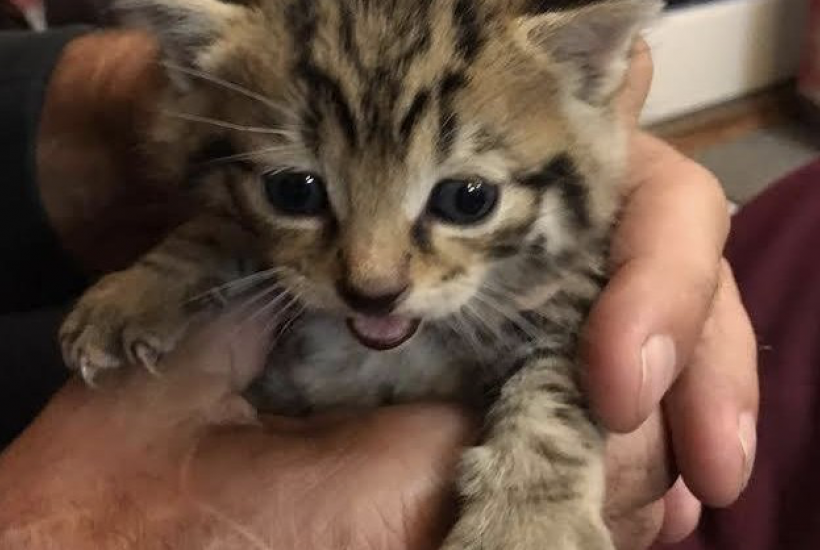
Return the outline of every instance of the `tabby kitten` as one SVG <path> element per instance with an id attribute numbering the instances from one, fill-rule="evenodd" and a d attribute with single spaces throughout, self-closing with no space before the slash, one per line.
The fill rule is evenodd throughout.
<path id="1" fill-rule="evenodd" d="M 579 329 L 605 278 L 605 256 L 625 162 L 625 139 L 613 106 L 636 34 L 660 9 L 659 0 L 607 0 L 558 9 L 555 2 L 524 0 L 124 0 L 119 10 L 160 39 L 170 80 L 147 149 L 168 174 L 188 186 L 200 212 L 129 269 L 105 277 L 84 295 L 60 333 L 66 360 L 90 382 L 102 371 L 138 363 L 152 370 L 190 328 L 227 300 L 275 327 L 272 367 L 256 382 L 249 395 L 262 408 L 282 414 L 300 414 L 342 406 L 367 406 L 437 397 L 454 398 L 485 408 L 487 422 L 482 443 L 465 452 L 459 481 L 462 515 L 443 546 L 448 550 L 611 549 L 612 542 L 602 519 L 604 433 L 591 417 L 578 381 L 581 370 L 576 354 Z"/>

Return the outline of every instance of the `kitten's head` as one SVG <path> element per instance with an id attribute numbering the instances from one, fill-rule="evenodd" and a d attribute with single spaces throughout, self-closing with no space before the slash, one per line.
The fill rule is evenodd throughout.
<path id="1" fill-rule="evenodd" d="M 269 266 L 284 268 L 284 281 L 308 306 L 352 318 L 351 328 L 368 346 L 390 348 L 411 336 L 419 319 L 447 319 L 472 304 L 521 308 L 538 302 L 609 231 L 624 160 L 624 144 L 613 104 L 636 32 L 659 10 L 659 0 L 606 0 L 557 11 L 556 2 L 527 0 L 128 0 L 119 4 L 129 17 L 148 26 L 161 39 L 173 85 L 165 106 L 169 113 L 156 130 L 173 162 L 221 143 L 232 158 L 216 163 L 201 184 L 247 224 Z"/>

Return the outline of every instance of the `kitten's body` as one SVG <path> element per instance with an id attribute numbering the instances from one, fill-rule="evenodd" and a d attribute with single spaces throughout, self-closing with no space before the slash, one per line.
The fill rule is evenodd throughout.
<path id="1" fill-rule="evenodd" d="M 252 390 L 253 402 L 267 411 L 284 414 L 301 414 L 342 407 L 368 407 L 437 398 L 461 401 L 471 406 L 487 408 L 503 384 L 536 350 L 550 350 L 558 355 L 574 350 L 577 328 L 586 313 L 586 306 L 599 290 L 595 274 L 600 266 L 593 263 L 578 272 L 569 271 L 572 282 L 545 287 L 543 301 L 534 309 L 519 307 L 513 312 L 500 312 L 489 309 L 476 312 L 484 318 L 466 317 L 458 321 L 430 322 L 422 325 L 410 341 L 394 350 L 378 351 L 365 348 L 351 333 L 342 317 L 318 313 L 302 314 L 279 339 L 271 357 L 271 364 Z M 603 261 L 603 249 L 598 258 L 588 257 L 587 261 Z"/>
<path id="2" fill-rule="evenodd" d="M 655 0 L 610 0 L 560 13 L 546 3 L 521 0 L 253 0 L 225 3 L 214 0 L 125 0 L 122 7 L 159 34 L 173 79 L 163 103 L 171 118 L 159 118 L 149 148 L 171 176 L 195 185 L 202 212 L 126 271 L 107 276 L 85 295 L 61 331 L 66 360 L 87 378 L 130 361 L 152 367 L 216 301 L 230 300 L 276 330 L 270 366 L 249 394 L 263 408 L 292 415 L 341 406 L 368 406 L 433 398 L 455 398 L 484 408 L 488 416 L 484 441 L 465 454 L 459 487 L 464 503 L 461 518 L 445 543 L 446 550 L 606 550 L 612 546 L 601 516 L 603 435 L 590 416 L 580 385 L 576 345 L 583 320 L 604 279 L 607 248 L 625 162 L 625 144 L 613 102 L 636 31 L 659 8 Z"/>

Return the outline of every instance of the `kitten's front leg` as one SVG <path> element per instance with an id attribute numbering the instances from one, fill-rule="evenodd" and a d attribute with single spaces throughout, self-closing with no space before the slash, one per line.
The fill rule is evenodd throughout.
<path id="1" fill-rule="evenodd" d="M 128 269 L 105 276 L 82 296 L 61 327 L 60 336 L 64 358 L 69 367 L 78 371 L 91 384 L 99 372 L 120 367 L 128 363 L 141 364 L 152 371 L 163 355 L 173 350 L 190 325 L 204 310 L 196 305 L 196 297 L 242 275 L 248 254 L 247 245 L 252 239 L 241 227 L 228 217 L 217 214 L 206 214 L 196 218 L 172 232 L 168 238 Z"/>
<path id="2" fill-rule="evenodd" d="M 459 486 L 463 506 L 460 518 L 444 545 L 444 550 L 610 550 L 614 548 L 603 519 L 604 477 L 603 464 L 604 436 L 588 415 L 585 399 L 577 386 L 575 365 L 569 359 L 536 353 L 504 387 L 490 414 L 488 432 L 483 444 L 467 451 L 463 460 Z"/>

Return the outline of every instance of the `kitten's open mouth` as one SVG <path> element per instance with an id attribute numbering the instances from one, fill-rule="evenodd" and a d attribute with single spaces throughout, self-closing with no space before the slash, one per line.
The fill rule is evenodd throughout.
<path id="1" fill-rule="evenodd" d="M 356 316 L 348 319 L 348 326 L 351 332 L 361 344 L 369 348 L 380 351 L 386 351 L 396 348 L 411 338 L 419 328 L 420 320 L 391 315 L 384 316 Z"/>

